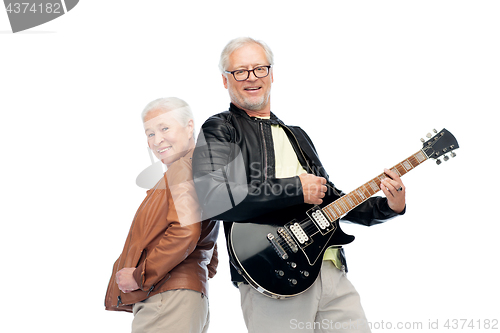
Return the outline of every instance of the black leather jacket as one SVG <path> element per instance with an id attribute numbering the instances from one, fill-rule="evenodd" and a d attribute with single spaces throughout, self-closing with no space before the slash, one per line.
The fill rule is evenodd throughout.
<path id="1" fill-rule="evenodd" d="M 248 116 L 248 114 L 231 103 L 229 110 L 212 116 L 203 124 L 193 156 L 193 173 L 196 190 L 203 214 L 203 219 L 225 220 L 224 227 L 226 235 L 233 221 L 243 221 L 276 210 L 303 203 L 304 201 L 301 183 L 299 176 L 277 179 L 274 175 L 274 150 L 270 124 L 279 124 L 285 131 L 297 155 L 299 161 L 306 171 L 327 179 L 329 195 L 338 196 L 345 194 L 335 188 L 322 165 L 312 142 L 306 133 L 299 127 L 287 126 L 272 113 L 270 119 L 262 119 Z M 389 208 L 386 198 L 372 197 L 347 214 L 343 219 L 368 226 L 376 224 L 398 215 Z M 233 281 L 242 281 L 241 277 L 232 272 Z"/>

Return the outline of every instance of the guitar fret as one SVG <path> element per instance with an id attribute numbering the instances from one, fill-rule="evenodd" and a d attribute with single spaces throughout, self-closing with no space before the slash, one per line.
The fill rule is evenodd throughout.
<path id="1" fill-rule="evenodd" d="M 355 204 L 356 205 L 357 205 L 362 202 L 361 198 L 357 195 L 356 191 L 352 191 L 349 195 L 353 200 Z"/>
<path id="2" fill-rule="evenodd" d="M 427 159 L 427 158 L 422 152 L 421 150 L 420 152 L 419 152 L 413 156 L 415 156 L 415 157 L 419 163 L 419 164 Z"/>
<path id="3" fill-rule="evenodd" d="M 350 195 L 346 195 L 344 198 L 346 199 L 351 209 L 352 208 L 356 205 L 355 204 L 352 199 Z"/>
<path id="4" fill-rule="evenodd" d="M 377 184 L 373 181 L 372 180 L 369 184 L 374 193 L 372 194 L 374 194 L 380 190 L 379 186 L 377 186 Z"/>
<path id="5" fill-rule="evenodd" d="M 366 184 L 363 184 L 363 185 L 359 187 L 360 192 L 362 193 L 363 201 L 367 199 L 371 194 L 366 190 Z"/>
<path id="6" fill-rule="evenodd" d="M 336 202 L 331 206 L 336 210 L 337 213 L 338 211 L 338 216 L 344 215 L 343 214 L 343 213 L 337 205 L 335 204 Z"/>
<path id="7" fill-rule="evenodd" d="M 333 204 L 330 208 L 330 210 L 335 219 L 338 219 L 340 217 L 337 213 L 333 207 Z"/>
<path id="8" fill-rule="evenodd" d="M 331 219 L 332 221 L 336 219 L 337 219 L 337 217 L 333 210 L 332 211 L 331 205 L 331 204 L 327 206 L 322 209 L 327 212 L 327 214 Z"/>
<path id="9" fill-rule="evenodd" d="M 349 211 L 349 210 L 343 199 L 343 197 L 340 201 L 339 199 L 339 204 L 342 206 L 343 210 L 344 213 L 348 211 Z"/>
<path id="10" fill-rule="evenodd" d="M 357 189 L 356 192 L 358 195 L 360 199 L 361 197 L 361 202 L 363 202 L 366 198 L 366 197 L 363 192 L 359 189 Z"/>
<path id="11" fill-rule="evenodd" d="M 358 204 L 359 204 L 363 202 L 364 201 L 361 196 L 360 196 L 358 192 L 360 191 L 358 190 L 352 192 L 354 197 L 355 197 L 357 205 Z"/>
<path id="12" fill-rule="evenodd" d="M 327 214 L 327 215 L 330 219 L 330 221 L 335 221 L 337 218 L 336 214 L 334 212 L 330 206 L 331 205 L 327 206 L 322 210 Z"/>
<path id="13" fill-rule="evenodd" d="M 368 185 L 366 182 L 363 186 L 363 192 L 368 199 L 373 193 L 371 193 L 369 188 L 366 186 Z"/>
<path id="14" fill-rule="evenodd" d="M 413 167 L 409 161 L 407 160 L 405 160 L 402 164 L 406 171 L 406 172 L 410 171 Z"/>
<path id="15" fill-rule="evenodd" d="M 407 172 L 406 168 L 404 167 L 402 163 L 398 163 L 400 164 L 397 164 L 397 167 L 399 171 L 399 175 L 400 177 L 406 174 Z"/>
<path id="16" fill-rule="evenodd" d="M 412 156 L 406 160 L 411 164 L 412 168 L 414 168 L 420 164 L 416 161 L 416 160 L 414 156 Z"/>

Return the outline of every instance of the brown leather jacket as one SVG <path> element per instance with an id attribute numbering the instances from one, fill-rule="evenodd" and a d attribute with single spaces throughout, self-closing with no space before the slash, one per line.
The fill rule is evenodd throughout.
<path id="1" fill-rule="evenodd" d="M 147 195 L 138 210 L 133 221 L 122 253 L 114 265 L 105 299 L 105 310 L 124 311 L 131 312 L 133 304 L 165 291 L 176 289 L 191 289 L 207 295 L 207 280 L 215 275 L 218 262 L 216 244 L 219 226 L 217 222 L 204 221 L 200 223 L 200 211 L 192 179 L 192 149 L 186 155 L 173 163 L 155 187 L 147 191 Z M 125 294 L 119 290 L 115 280 L 116 272 L 127 267 L 137 267 L 133 275 L 141 289 Z"/>

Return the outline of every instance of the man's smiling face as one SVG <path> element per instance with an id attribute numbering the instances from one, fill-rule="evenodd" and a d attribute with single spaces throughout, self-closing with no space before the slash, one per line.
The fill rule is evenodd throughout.
<path id="1" fill-rule="evenodd" d="M 271 67 L 269 75 L 263 78 L 257 78 L 253 73 L 249 73 L 249 78 L 244 81 L 236 81 L 231 74 L 223 75 L 223 81 L 225 88 L 229 91 L 231 102 L 246 111 L 263 111 L 266 113 L 270 112 L 270 99 L 271 85 L 273 81 L 273 73 Z M 232 71 L 240 69 L 250 70 L 256 67 L 269 65 L 264 49 L 260 45 L 253 43 L 249 43 L 234 51 L 229 57 L 229 66 L 228 71 Z"/>

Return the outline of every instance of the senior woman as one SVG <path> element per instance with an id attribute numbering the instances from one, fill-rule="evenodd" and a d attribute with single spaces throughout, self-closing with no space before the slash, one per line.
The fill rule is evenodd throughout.
<path id="1" fill-rule="evenodd" d="M 207 296 L 207 280 L 215 275 L 217 263 L 216 239 L 219 227 L 217 223 L 208 221 L 200 222 L 200 211 L 192 179 L 192 155 L 195 144 L 193 115 L 187 103 L 177 98 L 162 98 L 148 104 L 142 114 L 142 118 L 149 148 L 168 168 L 157 184 L 148 191 L 134 218 L 122 253 L 114 265 L 105 300 L 105 308 L 109 310 L 133 312 L 132 332 L 206 332 L 209 324 L 209 308 Z"/>

